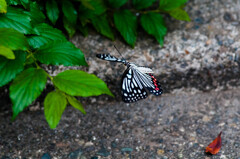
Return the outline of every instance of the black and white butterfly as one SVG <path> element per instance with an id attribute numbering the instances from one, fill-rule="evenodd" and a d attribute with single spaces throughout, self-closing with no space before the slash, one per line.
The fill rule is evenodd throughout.
<path id="1" fill-rule="evenodd" d="M 146 90 L 147 90 L 151 93 L 157 96 L 161 95 L 163 91 L 160 84 L 153 75 L 154 72 L 149 68 L 135 65 L 135 64 L 127 62 L 125 59 L 120 59 L 115 57 L 108 54 L 97 54 L 96 57 L 101 58 L 99 59 L 115 62 L 120 62 L 127 66 L 127 68 L 124 73 L 122 77 L 122 97 L 123 101 L 127 103 L 134 102 L 138 101 L 138 100 L 146 98 L 148 95 Z"/>

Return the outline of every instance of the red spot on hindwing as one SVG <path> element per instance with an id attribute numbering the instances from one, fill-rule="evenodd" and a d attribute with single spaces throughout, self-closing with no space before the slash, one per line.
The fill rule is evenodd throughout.
<path id="1" fill-rule="evenodd" d="M 156 92 L 157 91 L 160 90 L 158 87 L 156 78 L 151 74 L 148 74 L 151 76 L 153 83 L 155 87 Z"/>

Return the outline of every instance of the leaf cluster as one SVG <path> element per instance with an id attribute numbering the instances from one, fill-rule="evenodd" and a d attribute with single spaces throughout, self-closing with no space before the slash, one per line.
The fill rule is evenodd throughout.
<path id="1" fill-rule="evenodd" d="M 189 0 L 159 0 L 161 1 L 153 0 L 130 0 L 132 1 L 124 0 L 68 0 L 50 0 L 46 1 L 42 1 L 42 6 L 46 8 L 45 11 L 47 16 L 49 20 L 53 25 L 62 24 L 69 36 L 71 38 L 78 29 L 84 36 L 88 35 L 89 26 L 93 26 L 96 31 L 112 40 L 114 40 L 116 32 L 122 36 L 126 43 L 133 47 L 134 47 L 137 37 L 137 32 L 139 25 L 149 34 L 153 36 L 159 43 L 161 45 L 163 45 L 164 37 L 166 35 L 167 31 L 162 14 L 167 14 L 176 19 L 179 20 L 191 21 L 188 15 L 183 9 L 184 5 Z"/>
<path id="2" fill-rule="evenodd" d="M 51 81 L 56 89 L 49 93 L 44 100 L 44 110 L 45 116 L 50 128 L 55 128 L 59 121 L 63 112 L 68 104 L 79 110 L 83 113 L 86 113 L 82 105 L 75 97 L 76 96 L 88 97 L 89 96 L 96 96 L 102 94 L 106 94 L 113 96 L 103 81 L 94 75 L 78 70 L 68 70 L 60 73 L 55 76 L 52 76 L 43 69 L 42 64 L 53 65 L 76 66 L 87 66 L 84 56 L 81 50 L 77 48 L 65 38 L 64 34 L 59 30 L 46 23 L 46 16 L 42 11 L 39 4 L 36 2 L 28 0 L 8 0 L 6 3 L 5 0 L 1 0 L 0 3 L 0 87 L 10 83 L 9 93 L 12 103 L 13 119 L 36 99 L 42 92 L 46 86 L 47 80 Z"/>

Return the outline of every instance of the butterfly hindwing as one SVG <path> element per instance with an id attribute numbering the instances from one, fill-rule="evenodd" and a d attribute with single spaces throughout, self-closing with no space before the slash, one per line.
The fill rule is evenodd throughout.
<path id="1" fill-rule="evenodd" d="M 128 67 L 126 71 L 124 73 L 122 79 L 122 97 L 123 101 L 127 103 L 134 102 L 138 101 L 138 100 L 146 98 L 148 96 L 146 91 L 145 89 L 139 80 L 135 78 L 134 73 L 135 71 Z"/>
<path id="2" fill-rule="evenodd" d="M 154 86 L 154 88 L 150 87 L 146 87 L 149 91 L 151 93 L 157 96 L 162 94 L 163 91 L 160 84 L 157 80 L 153 75 L 149 73 L 148 75 L 151 77 L 151 81 Z"/>
<path id="3" fill-rule="evenodd" d="M 143 67 L 136 67 L 136 69 L 134 71 L 135 78 L 137 78 L 145 88 L 149 90 L 149 92 L 157 96 L 162 94 L 162 89 L 160 84 L 154 76 L 150 73 L 143 73 L 142 68 Z M 147 69 L 145 68 L 144 68 L 145 70 Z M 142 69 L 139 69 L 140 68 Z"/>

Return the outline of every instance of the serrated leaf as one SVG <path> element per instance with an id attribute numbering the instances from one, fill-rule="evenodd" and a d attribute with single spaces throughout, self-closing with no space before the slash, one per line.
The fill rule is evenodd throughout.
<path id="1" fill-rule="evenodd" d="M 13 119 L 25 108 L 35 100 L 41 93 L 45 87 L 47 80 L 47 74 L 43 69 L 31 68 L 27 68 L 29 69 L 25 70 L 18 75 L 17 76 L 14 80 L 10 87 L 10 97 L 12 101 L 13 105 Z"/>
<path id="2" fill-rule="evenodd" d="M 15 59 L 15 56 L 12 50 L 4 46 L 0 45 L 0 55 L 1 55 L 8 59 Z"/>
<path id="3" fill-rule="evenodd" d="M 30 10 L 29 15 L 31 18 L 31 24 L 34 26 L 41 23 L 45 22 L 45 18 L 46 18 L 44 14 L 42 12 L 39 7 L 39 4 L 35 3 L 37 2 L 32 2 L 30 5 Z"/>
<path id="4" fill-rule="evenodd" d="M 55 91 L 48 93 L 46 97 L 45 96 L 44 105 L 44 111 L 45 117 L 51 129 L 52 129 L 56 128 L 67 105 L 67 101 L 65 95 L 60 92 Z"/>
<path id="5" fill-rule="evenodd" d="M 117 29 L 123 37 L 127 43 L 133 47 L 134 47 L 135 42 L 137 37 L 137 20 L 136 16 L 134 16 L 131 12 L 127 10 L 122 10 L 124 11 L 115 12 L 114 15 L 114 23 Z"/>
<path id="6" fill-rule="evenodd" d="M 190 18 L 187 12 L 184 10 L 180 8 L 175 8 L 177 9 L 174 9 L 170 11 L 169 12 L 170 15 L 174 18 L 178 20 L 190 21 Z"/>
<path id="7" fill-rule="evenodd" d="M 159 7 L 160 9 L 168 11 L 173 9 L 178 8 L 184 5 L 188 0 L 160 0 Z"/>
<path id="8" fill-rule="evenodd" d="M 69 95 L 66 95 L 68 101 L 70 105 L 71 105 L 75 108 L 82 112 L 84 114 L 86 114 L 86 112 L 83 107 L 81 103 L 74 97 Z"/>
<path id="9" fill-rule="evenodd" d="M 83 96 L 81 97 L 95 96 L 103 94 L 107 94 L 111 96 L 113 96 L 109 89 L 108 89 L 106 84 L 100 79 L 94 75 L 93 74 L 89 74 L 85 72 L 78 70 L 68 70 L 63 72 L 62 72 L 53 78 L 53 82 L 56 87 L 60 90 L 72 96 Z"/>
<path id="10" fill-rule="evenodd" d="M 167 29 L 165 26 L 164 21 L 161 15 L 157 13 L 149 12 L 149 13 L 141 15 L 140 21 L 142 26 L 147 33 L 155 37 L 160 44 L 161 45 L 163 45 L 164 37 L 166 35 Z"/>
<path id="11" fill-rule="evenodd" d="M 52 23 L 52 24 L 56 25 L 55 24 L 59 17 L 59 10 L 57 2 L 54 0 L 50 0 L 46 1 L 46 12 L 49 19 Z"/>
<path id="12" fill-rule="evenodd" d="M 6 47 L 12 50 L 27 50 L 28 48 L 28 43 L 26 37 L 21 33 L 13 29 L 9 28 L 0 28 L 0 43 L 1 45 Z"/>
<path id="13" fill-rule="evenodd" d="M 5 0 L 0 0 L 0 13 L 7 13 L 7 4 Z"/>
<path id="14" fill-rule="evenodd" d="M 95 29 L 103 35 L 111 39 L 112 41 L 114 38 L 114 36 L 112 31 L 107 20 L 106 15 L 102 15 L 100 16 L 93 17 L 92 16 L 91 21 Z"/>
<path id="15" fill-rule="evenodd" d="M 28 36 L 28 39 L 27 39 L 30 46 L 35 49 L 40 47 L 50 42 L 57 41 L 67 41 L 67 40 L 60 30 L 56 29 L 49 25 L 44 23 L 37 25 L 34 29 L 34 30 L 37 34 L 38 35 L 34 35 Z"/>
<path id="16" fill-rule="evenodd" d="M 14 60 L 10 60 L 4 57 L 0 57 L 0 87 L 1 87 L 9 82 L 16 77 L 17 74 L 22 71 L 24 67 L 24 63 L 26 59 L 26 53 L 22 51 L 15 51 L 15 58 Z"/>
<path id="17" fill-rule="evenodd" d="M 36 51 L 35 56 L 40 62 L 46 64 L 61 65 L 61 64 L 65 66 L 73 66 L 84 65 L 86 66 L 87 64 L 85 60 L 84 56 L 80 49 L 76 48 L 72 43 L 66 41 L 64 42 L 60 41 L 56 41 L 56 42 L 49 43 L 41 47 Z"/>
<path id="18" fill-rule="evenodd" d="M 146 8 L 151 6 L 156 0 L 133 0 L 133 4 L 134 8 L 138 9 L 138 10 Z"/>
<path id="19" fill-rule="evenodd" d="M 118 8 L 124 5 L 128 0 L 108 0 L 109 5 L 114 8 Z"/>
<path id="20" fill-rule="evenodd" d="M 8 7 L 8 12 L 5 14 L 0 14 L 0 28 L 12 28 L 24 34 L 31 34 L 32 32 L 32 27 L 30 22 L 31 20 L 30 16 L 25 12 L 21 9 L 10 7 Z"/>

